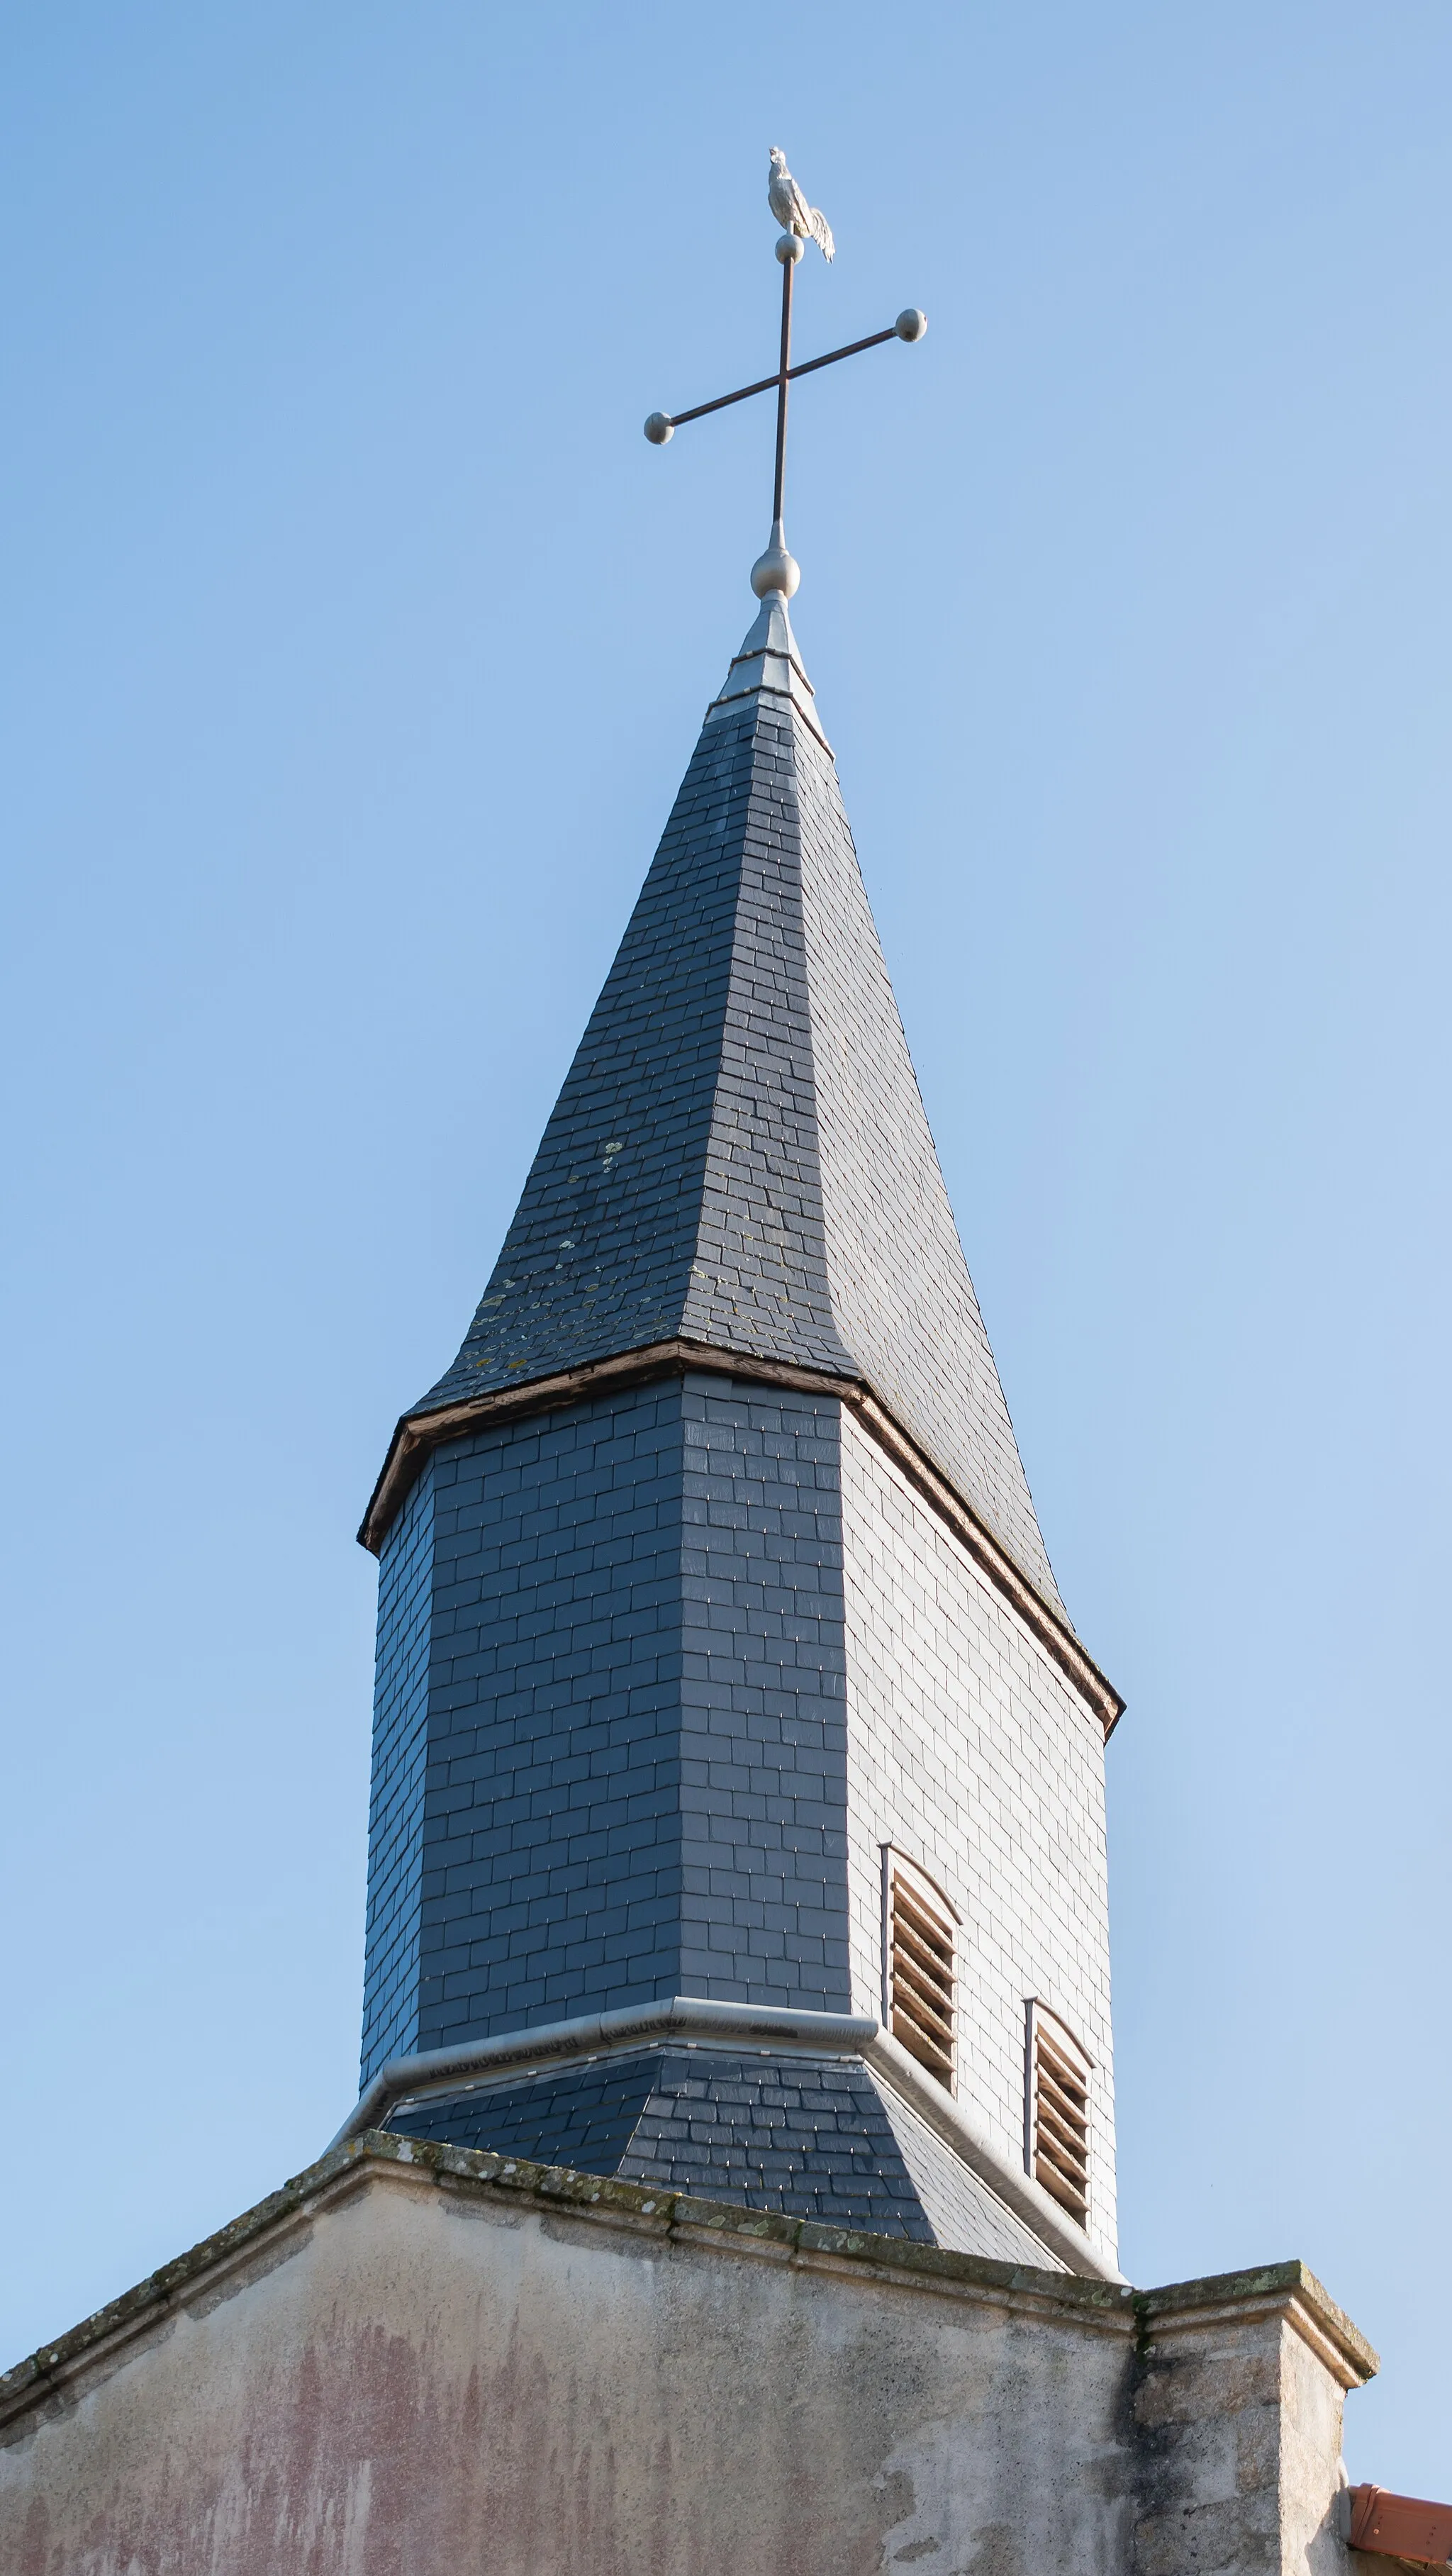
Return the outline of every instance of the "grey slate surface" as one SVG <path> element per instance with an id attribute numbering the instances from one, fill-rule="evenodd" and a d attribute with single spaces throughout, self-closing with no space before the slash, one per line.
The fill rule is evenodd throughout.
<path id="1" fill-rule="evenodd" d="M 839 793 L 781 600 L 766 603 L 705 722 L 654 862 L 535 1159 L 498 1263 L 455 1363 L 416 1409 L 424 1411 L 679 1335 L 734 1352 L 822 1368 L 867 1382 L 999 1539 L 1043 1597 L 1062 1611 L 938 1164 Z"/>
<path id="2" fill-rule="evenodd" d="M 438 1446 L 389 1534 L 382 1558 L 363 2084 L 388 2056 L 679 1993 L 831 2011 L 851 2008 L 847 1878 L 847 1720 L 837 1397 L 688 1372 L 500 1424 Z"/>
<path id="3" fill-rule="evenodd" d="M 1046 2268 L 1063 2267 L 981 2181 L 860 2063 L 667 2046 L 398 2106 L 385 2117 L 389 2130 L 795 2215 Z"/>
<path id="4" fill-rule="evenodd" d="M 434 1467 L 429 1461 L 388 1535 L 380 1566 L 375 1681 L 361 2082 L 365 2084 L 390 2056 L 410 2053 L 418 2044 L 419 1959 L 433 1601 Z"/>

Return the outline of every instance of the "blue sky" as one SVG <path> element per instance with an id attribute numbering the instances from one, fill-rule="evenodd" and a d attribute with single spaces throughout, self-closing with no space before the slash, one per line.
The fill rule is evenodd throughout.
<path id="1" fill-rule="evenodd" d="M 1124 2266 L 1142 2284 L 1301 2253 L 1383 2352 L 1384 2376 L 1347 2409 L 1352 2474 L 1452 2494 L 1447 2010 L 1448 1074 L 1452 14 L 1433 0 L 798 8 L 767 15 L 646 6 L 74 5 L 8 17 L 3 39 L 7 797 L 5 1411 L 7 2069 L 0 2343 L 11 2360 L 257 2198 L 319 2151 L 356 2091 L 374 1566 L 352 1537 L 395 1418 L 454 1352 L 714 689 L 751 613 L 745 572 L 767 535 L 771 417 L 756 403 L 648 448 L 639 424 L 768 368 L 776 302 L 764 154 L 778 140 L 837 230 L 838 262 L 800 272 L 802 353 L 926 307 L 931 334 L 815 380 L 795 400 L 787 527 L 805 576 L 795 613 L 1061 1590 L 1130 1708 L 1110 1752 Z"/>

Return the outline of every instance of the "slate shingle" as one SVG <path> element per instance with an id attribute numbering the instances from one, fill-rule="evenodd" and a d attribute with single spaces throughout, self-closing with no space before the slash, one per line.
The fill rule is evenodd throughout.
<path id="1" fill-rule="evenodd" d="M 662 2046 L 558 2072 L 541 2073 L 397 2105 L 388 2115 L 389 2130 L 692 2194 L 1044 2267 L 1058 2262 L 994 2193 L 861 2064 Z"/>
<path id="2" fill-rule="evenodd" d="M 1038 1592 L 1063 1614 L 916 1082 L 837 783 L 780 599 L 765 605 L 707 718 L 645 885 L 546 1130 L 493 1275 L 455 1363 L 416 1408 L 419 1413 L 677 1336 L 735 1353 L 819 1368 L 866 1382 L 999 1539 Z"/>

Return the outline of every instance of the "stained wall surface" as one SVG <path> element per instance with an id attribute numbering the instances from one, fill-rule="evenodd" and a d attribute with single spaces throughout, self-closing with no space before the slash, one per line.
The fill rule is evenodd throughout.
<path id="1" fill-rule="evenodd" d="M 938 1880 L 963 1918 L 957 1941 L 958 2090 L 1011 2161 L 1024 2156 L 1026 2001 L 1034 1996 L 1065 2018 L 1092 2058 L 1089 2235 L 1112 2260 L 1116 2249 L 1115 2152 L 1103 1729 L 1029 1630 L 975 1566 L 966 1550 L 847 1411 L 843 1411 L 842 1470 L 849 1736 L 853 2010 L 883 2011 L 883 1844 L 896 1844 Z"/>
<path id="2" fill-rule="evenodd" d="M 1349 2576 L 1334 2524 L 1341 2390 L 1330 2368 L 1287 2330 L 1296 2299 L 1270 2275 L 1190 2287 L 1195 2313 L 1137 2314 L 1130 2292 L 653 2197 L 647 2192 L 522 2176 L 381 2165 L 375 2150 L 350 2172 L 322 2166 L 276 2220 L 239 2233 L 85 2353 L 51 2355 L 0 2433 L 0 2564 L 13 2576 L 569 2576 L 862 2576 L 918 2564 L 965 2576 L 1187 2576 L 1193 2568 L 1263 2576 Z"/>

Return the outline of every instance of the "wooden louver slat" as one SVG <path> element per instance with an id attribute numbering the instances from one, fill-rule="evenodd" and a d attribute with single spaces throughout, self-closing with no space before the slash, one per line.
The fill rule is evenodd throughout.
<path id="1" fill-rule="evenodd" d="M 1067 2029 L 1040 2004 L 1030 2006 L 1030 2137 L 1029 2168 L 1038 2181 L 1081 2226 L 1087 2222 L 1089 2189 L 1088 2156 L 1089 2063 Z"/>
<path id="2" fill-rule="evenodd" d="M 896 2039 L 939 2080 L 951 2087 L 953 2072 L 953 1928 L 945 1908 L 940 1912 L 927 1888 L 918 1879 L 909 1879 L 894 1857 L 889 1865 L 889 1955 L 891 2026 Z"/>

